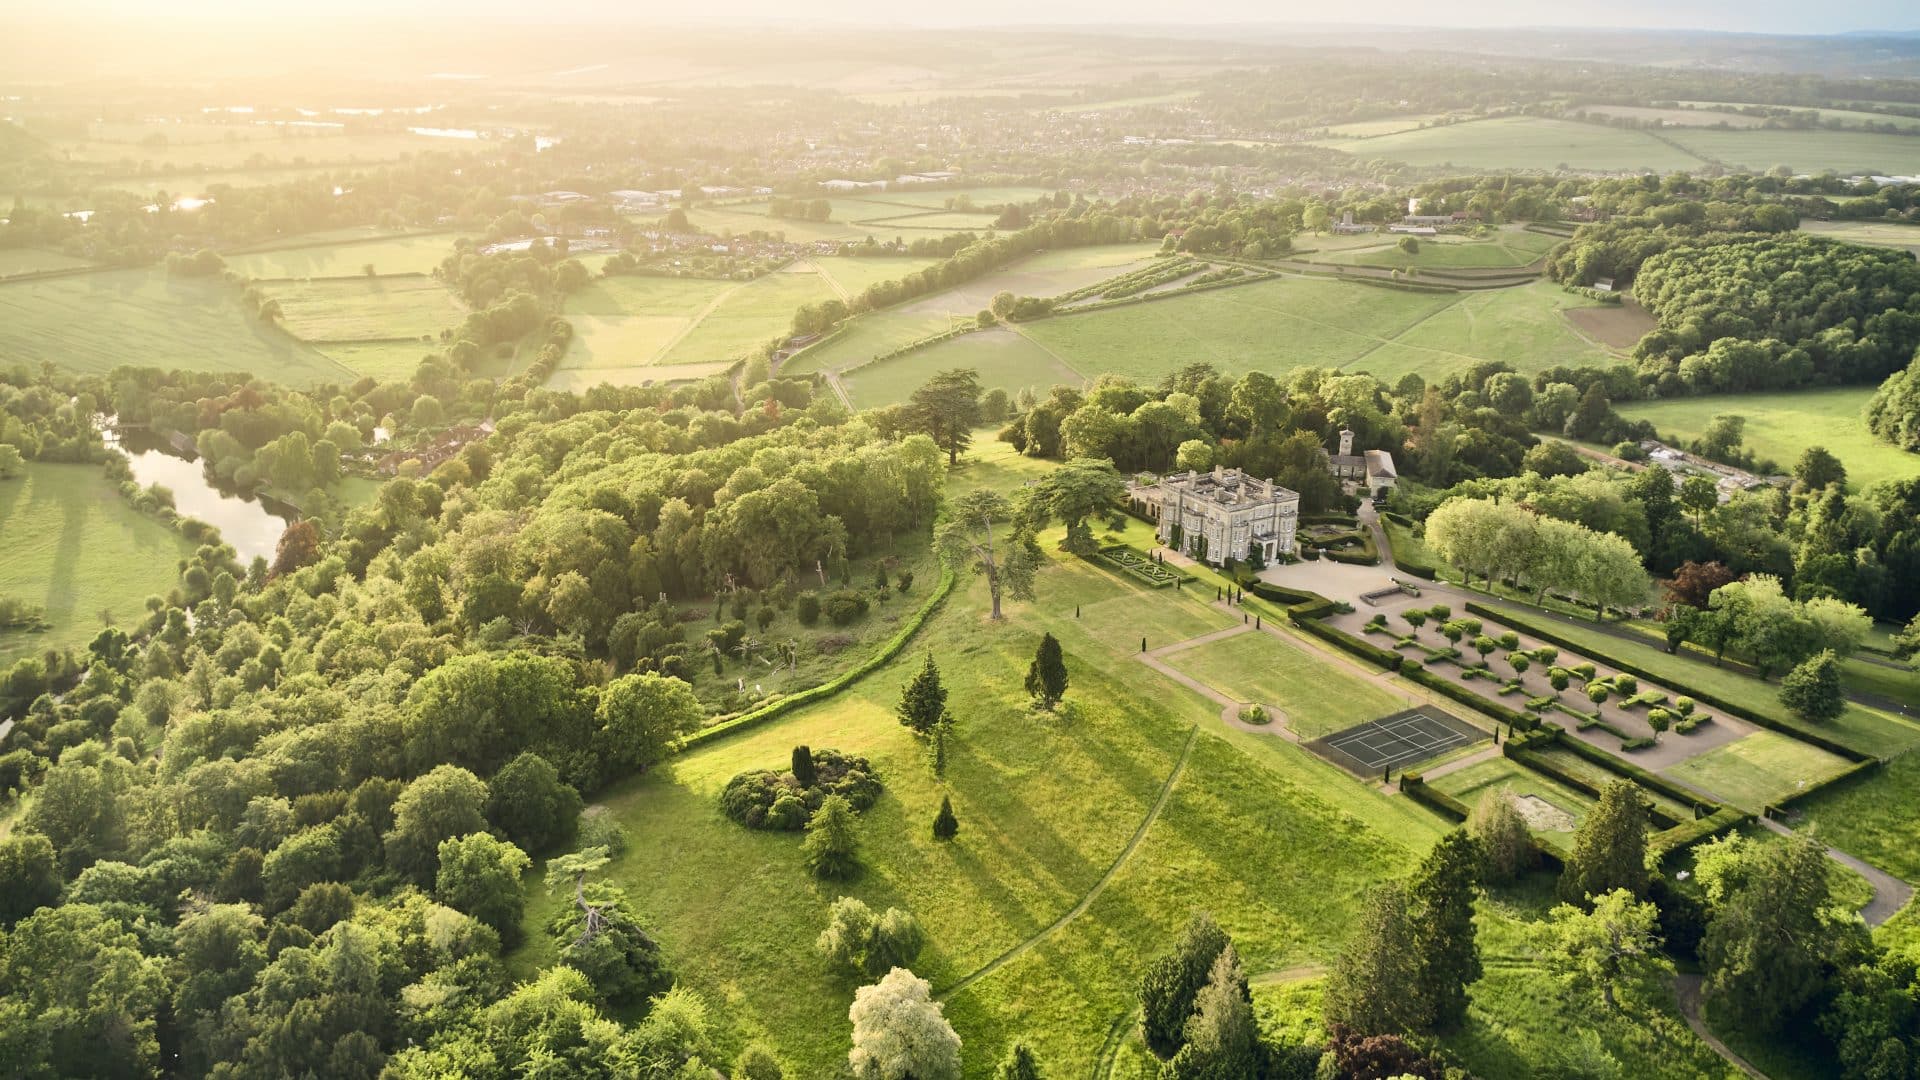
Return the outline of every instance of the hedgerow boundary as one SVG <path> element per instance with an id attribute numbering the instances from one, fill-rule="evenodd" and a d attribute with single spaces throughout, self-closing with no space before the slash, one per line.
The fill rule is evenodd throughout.
<path id="1" fill-rule="evenodd" d="M 956 574 L 946 568 L 928 600 L 895 633 L 881 648 L 858 665 L 823 684 L 781 698 L 771 703 L 693 733 L 679 743 L 682 751 L 712 742 L 766 722 L 792 710 L 824 700 L 846 689 L 895 658 L 945 601 L 956 583 Z"/>

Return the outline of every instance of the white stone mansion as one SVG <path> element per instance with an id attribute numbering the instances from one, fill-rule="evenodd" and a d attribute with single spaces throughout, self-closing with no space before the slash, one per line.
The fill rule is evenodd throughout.
<path id="1" fill-rule="evenodd" d="M 1210 473 L 1189 472 L 1158 478 L 1141 478 L 1129 484 L 1128 497 L 1136 510 L 1157 524 L 1159 542 L 1185 555 L 1218 566 L 1230 560 L 1244 561 L 1257 551 L 1262 560 L 1270 564 L 1282 553 L 1294 554 L 1300 494 L 1236 470 L 1217 467 Z"/>

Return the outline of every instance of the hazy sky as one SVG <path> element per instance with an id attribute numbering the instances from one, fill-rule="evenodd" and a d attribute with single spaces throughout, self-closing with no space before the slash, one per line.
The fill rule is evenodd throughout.
<path id="1" fill-rule="evenodd" d="M 1587 26 L 1692 28 L 1761 33 L 1837 33 L 1865 30 L 1920 30 L 1920 4 L 1912 0 L 1834 0 L 1825 4 L 1797 0 L 1621 0 L 1586 4 L 1561 0 L 1375 0 L 1362 4 L 1334 4 L 1319 0 L 1206 0 L 1170 5 L 1163 0 L 966 0 L 953 4 L 903 3 L 897 0 L 706 0 L 691 4 L 679 0 L 576 0 L 538 13 L 541 19 L 613 18 L 632 21 L 731 18 L 793 22 L 849 22 L 920 25 L 1039 23 L 1047 24 L 1312 22 L 1429 26 Z M 0 11 L 153 15 L 157 12 L 227 18 L 313 17 L 317 13 L 527 16 L 525 0 L 261 0 L 172 0 L 160 7 L 147 0 L 0 0 Z"/>

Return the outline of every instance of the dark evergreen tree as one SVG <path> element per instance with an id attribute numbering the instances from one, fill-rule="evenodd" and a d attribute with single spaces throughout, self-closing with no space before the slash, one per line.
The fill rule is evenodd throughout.
<path id="1" fill-rule="evenodd" d="M 925 734 L 938 722 L 944 711 L 947 692 L 943 686 L 934 660 L 930 652 L 926 656 L 922 667 L 904 688 L 896 711 L 901 723 L 918 733 Z"/>
<path id="2" fill-rule="evenodd" d="M 792 749 L 791 770 L 799 786 L 804 789 L 814 787 L 818 780 L 818 773 L 809 747 L 805 745 L 797 745 Z"/>
<path id="3" fill-rule="evenodd" d="M 1412 925 L 1407 913 L 1407 887 L 1396 881 L 1376 886 L 1365 900 L 1355 931 L 1330 973 L 1324 996 L 1325 1017 L 1331 1027 L 1343 1025 L 1365 1035 L 1391 1035 L 1424 1030 L 1430 1025 L 1423 996 L 1416 992 L 1420 973 Z"/>
<path id="4" fill-rule="evenodd" d="M 1196 995 L 1194 1011 L 1185 1026 L 1185 1044 L 1161 1070 L 1162 1080 L 1234 1080 L 1259 1076 L 1262 1053 L 1248 985 L 1232 943 L 1226 944 L 1211 967 L 1208 982 Z"/>
<path id="5" fill-rule="evenodd" d="M 1045 708 L 1051 710 L 1063 696 L 1068 686 L 1068 675 L 1060 645 L 1051 633 L 1045 633 L 1042 638 L 1025 680 L 1025 689 Z"/>
<path id="6" fill-rule="evenodd" d="M 1477 843 L 1463 830 L 1456 829 L 1438 842 L 1413 877 L 1408 890 L 1409 920 L 1415 945 L 1416 985 L 1412 988 L 1421 995 L 1434 1030 L 1444 1032 L 1456 1029 L 1466 1019 L 1467 1003 L 1466 987 L 1479 979 L 1482 973 L 1473 920 L 1475 891 L 1479 883 L 1481 856 Z"/>
<path id="7" fill-rule="evenodd" d="M 1229 945 L 1229 938 L 1204 911 L 1193 915 L 1175 949 L 1153 961 L 1142 977 L 1139 993 L 1142 1010 L 1142 1035 L 1149 1049 L 1163 1061 L 1174 1057 L 1185 1043 L 1187 1020 L 1193 1015 L 1195 998 L 1208 981 L 1214 962 Z"/>
<path id="8" fill-rule="evenodd" d="M 1646 810 L 1641 796 L 1632 781 L 1622 780 L 1606 785 L 1598 803 L 1578 829 L 1558 887 L 1564 900 L 1584 905 L 1588 897 L 1623 888 L 1638 898 L 1645 897 L 1649 882 L 1645 865 L 1646 839 Z"/>
<path id="9" fill-rule="evenodd" d="M 942 804 L 932 826 L 932 834 L 936 840 L 950 840 L 958 833 L 959 825 L 951 807 L 950 797 L 943 796 Z"/>
<path id="10" fill-rule="evenodd" d="M 1007 1055 L 996 1069 L 993 1080 L 1043 1080 L 1044 1075 L 1032 1050 L 1022 1041 L 1016 1041 L 1010 1048 Z"/>

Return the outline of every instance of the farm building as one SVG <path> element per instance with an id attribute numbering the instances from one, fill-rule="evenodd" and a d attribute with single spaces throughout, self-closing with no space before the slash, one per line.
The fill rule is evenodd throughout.
<path id="1" fill-rule="evenodd" d="M 1294 554 L 1300 495 L 1294 491 L 1247 475 L 1239 470 L 1216 467 L 1209 474 L 1193 471 L 1161 478 L 1142 478 L 1129 484 L 1128 497 L 1136 510 L 1157 523 L 1158 541 L 1184 554 L 1217 566 L 1230 561 L 1243 561 L 1256 553 L 1263 562 L 1271 562 L 1283 553 Z"/>

